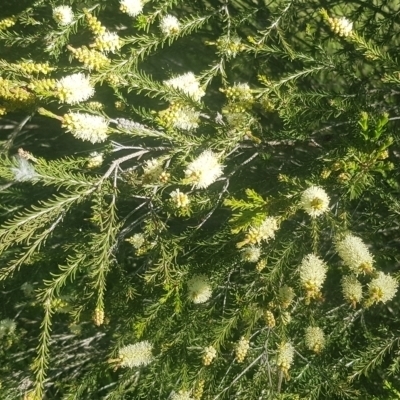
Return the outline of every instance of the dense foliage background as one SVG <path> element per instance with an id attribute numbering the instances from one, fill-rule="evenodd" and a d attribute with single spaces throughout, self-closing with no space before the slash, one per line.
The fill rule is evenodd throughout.
<path id="1" fill-rule="evenodd" d="M 398 58 L 400 7 L 397 1 L 191 1 L 57 1 L 2 1 L 0 5 L 0 252 L 1 256 L 0 361 L 0 399 L 400 399 L 399 245 L 399 101 L 400 67 Z"/>

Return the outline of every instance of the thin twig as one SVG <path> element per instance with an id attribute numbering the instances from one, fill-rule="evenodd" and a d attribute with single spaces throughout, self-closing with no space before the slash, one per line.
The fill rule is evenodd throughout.
<path id="1" fill-rule="evenodd" d="M 230 385 L 221 391 L 218 395 L 214 397 L 214 400 L 218 399 L 221 395 L 231 388 L 244 374 L 250 369 L 263 357 L 264 353 L 263 351 L 251 364 L 250 364 L 232 381 Z"/>

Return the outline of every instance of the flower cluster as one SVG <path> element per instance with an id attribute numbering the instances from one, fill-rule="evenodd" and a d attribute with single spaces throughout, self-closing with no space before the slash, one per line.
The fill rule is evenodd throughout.
<path id="1" fill-rule="evenodd" d="M 76 59 L 81 62 L 90 70 L 99 70 L 104 67 L 110 64 L 110 61 L 105 55 L 98 51 L 93 49 L 89 49 L 85 46 L 75 49 L 71 46 L 68 46 L 68 48 Z"/>
<path id="2" fill-rule="evenodd" d="M 90 153 L 90 157 L 87 164 L 88 168 L 96 168 L 102 165 L 104 158 L 102 153 L 95 152 L 91 152 L 93 153 Z"/>
<path id="3" fill-rule="evenodd" d="M 248 246 L 243 249 L 242 252 L 241 257 L 242 255 L 242 260 L 246 262 L 250 262 L 254 263 L 258 261 L 261 255 L 261 250 L 259 247 L 253 246 Z"/>
<path id="4" fill-rule="evenodd" d="M 2 100 L 6 100 L 7 107 L 5 107 L 5 112 L 27 107 L 34 104 L 36 100 L 36 96 L 32 93 L 28 91 L 25 87 L 19 86 L 14 81 L 0 77 L 0 97 Z"/>
<path id="5" fill-rule="evenodd" d="M 94 312 L 92 317 L 93 321 L 96 326 L 100 326 L 103 325 L 105 316 L 104 310 L 97 307 Z"/>
<path id="6" fill-rule="evenodd" d="M 228 58 L 235 58 L 237 54 L 245 49 L 245 46 L 241 43 L 241 39 L 237 36 L 233 35 L 224 35 L 219 38 L 218 39 L 216 43 L 215 43 L 219 52 L 223 54 Z"/>
<path id="7" fill-rule="evenodd" d="M 119 358 L 120 360 L 119 365 L 122 367 L 126 367 L 130 368 L 148 365 L 153 359 L 152 351 L 153 345 L 147 341 L 142 341 L 135 344 L 128 345 L 123 347 L 119 350 Z"/>
<path id="8" fill-rule="evenodd" d="M 282 309 L 287 309 L 291 304 L 295 296 L 295 294 L 293 288 L 286 285 L 284 285 L 279 289 L 278 296 L 279 302 Z"/>
<path id="9" fill-rule="evenodd" d="M 171 174 L 165 171 L 162 171 L 162 172 L 159 177 L 159 181 L 162 183 L 167 183 L 169 181 Z M 187 202 L 189 203 L 190 201 L 188 197 L 188 196 L 184 195 L 187 197 Z M 184 196 L 182 196 L 182 199 L 184 203 Z"/>
<path id="10" fill-rule="evenodd" d="M 289 324 L 291 322 L 292 318 L 291 314 L 287 311 L 281 313 L 280 317 L 283 325 L 285 326 Z"/>
<path id="11" fill-rule="evenodd" d="M 238 363 L 242 363 L 244 360 L 250 347 L 249 342 L 250 344 L 249 340 L 248 340 L 243 337 L 241 337 L 239 341 L 236 345 L 235 350 L 235 358 Z"/>
<path id="12" fill-rule="evenodd" d="M 351 35 L 352 34 L 353 26 L 353 22 L 349 21 L 347 18 L 343 17 L 339 18 L 328 18 L 328 22 L 332 31 L 342 37 L 347 37 Z"/>
<path id="13" fill-rule="evenodd" d="M 89 141 L 94 144 L 105 141 L 108 137 L 107 133 L 108 129 L 108 121 L 104 117 L 100 116 L 95 116 L 90 114 L 82 113 L 75 113 L 71 112 L 63 116 L 62 126 L 75 137 L 80 140 Z"/>
<path id="14" fill-rule="evenodd" d="M 86 106 L 91 110 L 96 111 L 100 111 L 104 110 L 104 106 L 105 107 L 103 103 L 95 101 L 90 101 L 86 103 Z"/>
<path id="15" fill-rule="evenodd" d="M 255 244 L 259 244 L 263 241 L 268 242 L 270 239 L 275 237 L 275 232 L 278 228 L 278 220 L 274 217 L 266 217 L 262 223 L 257 225 L 254 225 L 250 227 L 245 239 L 244 243 Z M 238 247 L 241 247 L 241 244 L 238 244 Z"/>
<path id="16" fill-rule="evenodd" d="M 187 207 L 190 202 L 190 200 L 187 194 L 181 192 L 179 191 L 181 190 L 177 189 L 170 193 L 171 199 L 176 208 L 182 208 Z"/>
<path id="17" fill-rule="evenodd" d="M 226 106 L 222 109 L 222 114 L 228 124 L 232 129 L 231 133 L 232 132 L 238 132 L 245 133 L 248 135 L 252 133 L 248 128 L 252 125 L 252 117 L 247 113 L 242 111 L 240 112 L 235 111 L 230 105 Z"/>
<path id="18" fill-rule="evenodd" d="M 139 249 L 145 244 L 145 238 L 143 234 L 141 233 L 136 233 L 131 237 L 126 240 L 134 247 L 134 248 L 138 250 Z"/>
<path id="19" fill-rule="evenodd" d="M 252 92 L 248 84 L 246 83 L 240 83 L 226 89 L 222 89 L 226 96 L 228 101 L 228 105 L 224 109 L 224 113 L 241 113 L 251 108 L 253 104 L 254 100 Z"/>
<path id="20" fill-rule="evenodd" d="M 19 182 L 30 181 L 31 181 L 37 178 L 38 176 L 32 164 L 28 162 L 25 158 L 20 157 L 16 157 L 16 166 L 11 168 L 12 172 L 13 172 L 15 181 Z"/>
<path id="21" fill-rule="evenodd" d="M 45 75 L 50 73 L 50 72 L 54 70 L 54 68 L 49 66 L 48 62 L 42 63 L 36 63 L 30 60 L 29 61 L 25 61 L 15 64 L 15 67 L 19 69 L 21 71 L 27 74 L 38 74 L 40 73 Z"/>
<path id="22" fill-rule="evenodd" d="M 68 25 L 72 23 L 74 19 L 74 15 L 72 10 L 71 7 L 67 6 L 58 6 L 53 9 L 53 18 L 59 25 L 64 26 Z"/>
<path id="23" fill-rule="evenodd" d="M 171 397 L 171 400 L 195 400 L 191 396 L 189 391 L 180 390 L 178 393 L 174 392 Z"/>
<path id="24" fill-rule="evenodd" d="M 145 183 L 150 183 L 158 179 L 163 170 L 162 164 L 161 164 L 160 160 L 152 158 L 152 159 L 145 161 L 145 163 L 143 167 L 144 179 Z"/>
<path id="25" fill-rule="evenodd" d="M 315 186 L 311 186 L 303 192 L 300 201 L 300 207 L 309 215 L 314 218 L 319 216 L 323 214 L 328 211 L 330 199 L 326 192 L 322 188 Z"/>
<path id="26" fill-rule="evenodd" d="M 193 394 L 194 400 L 198 400 L 202 399 L 204 388 L 205 381 L 204 379 L 200 379 L 197 383 L 194 389 Z"/>
<path id="27" fill-rule="evenodd" d="M 262 259 L 258 261 L 256 265 L 256 269 L 259 273 L 260 272 L 266 268 L 267 266 L 267 261 L 266 259 Z"/>
<path id="28" fill-rule="evenodd" d="M 211 364 L 215 357 L 216 357 L 217 353 L 216 349 L 212 346 L 209 346 L 204 349 L 204 353 L 202 359 L 203 365 L 207 366 Z"/>
<path id="29" fill-rule="evenodd" d="M 175 16 L 170 15 L 166 15 L 161 19 L 160 24 L 160 29 L 162 33 L 166 36 L 177 35 L 180 31 L 180 24 L 178 20 Z"/>
<path id="30" fill-rule="evenodd" d="M 167 128 L 173 128 L 185 131 L 190 131 L 198 128 L 199 122 L 200 113 L 194 109 L 194 108 L 177 103 L 171 103 L 170 107 L 167 109 L 159 112 L 159 121 L 161 125 Z"/>
<path id="31" fill-rule="evenodd" d="M 293 363 L 294 355 L 294 349 L 293 345 L 289 342 L 282 342 L 278 349 L 277 358 L 277 365 L 280 370 L 287 376 L 290 368 Z"/>
<path id="32" fill-rule="evenodd" d="M 97 18 L 86 10 L 84 9 L 85 16 L 88 24 L 89 29 L 90 29 L 95 36 L 103 34 L 106 30 L 106 29 Z"/>
<path id="33" fill-rule="evenodd" d="M 344 238 L 336 243 L 336 250 L 346 266 L 356 275 L 363 273 L 372 273 L 374 270 L 373 264 L 374 260 L 366 245 L 365 245 L 361 239 L 351 234 L 347 234 Z"/>
<path id="34" fill-rule="evenodd" d="M 168 80 L 164 81 L 165 86 L 166 85 L 182 91 L 189 96 L 198 102 L 205 94 L 204 90 L 201 88 L 199 83 L 195 76 L 192 72 L 189 72 L 184 74 Z"/>
<path id="35" fill-rule="evenodd" d="M 212 289 L 210 283 L 208 279 L 205 275 L 195 275 L 187 282 L 188 288 L 188 296 L 191 301 L 196 304 L 206 303 L 211 297 L 212 293 Z"/>
<path id="36" fill-rule="evenodd" d="M 366 303 L 367 306 L 371 305 L 371 304 L 380 302 L 385 303 L 393 299 L 397 291 L 398 287 L 398 283 L 396 279 L 382 272 L 379 272 L 377 277 L 371 280 L 371 281 L 368 285 L 368 290 L 369 298 Z"/>
<path id="37" fill-rule="evenodd" d="M 70 104 L 75 104 L 84 101 L 88 99 L 94 95 L 94 89 L 90 82 L 89 78 L 82 73 L 77 73 L 62 78 L 56 82 L 56 96 L 63 102 Z"/>
<path id="38" fill-rule="evenodd" d="M 325 346 L 325 337 L 324 333 L 322 329 L 318 327 L 311 327 L 311 326 L 306 329 L 305 336 L 305 341 L 307 348 L 315 352 L 316 353 L 320 353 L 321 351 Z"/>
<path id="39" fill-rule="evenodd" d="M 11 27 L 15 25 L 16 21 L 14 17 L 10 18 L 8 18 L 2 19 L 0 21 L 0 30 L 3 30 Z"/>
<path id="40" fill-rule="evenodd" d="M 131 120 L 123 118 L 117 118 L 115 121 L 117 125 L 117 128 L 126 130 L 145 129 L 146 129 L 144 125 L 141 124 Z"/>
<path id="41" fill-rule="evenodd" d="M 52 79 L 40 79 L 36 80 L 34 79 L 29 82 L 28 88 L 38 94 L 43 95 L 48 95 L 46 96 L 52 95 L 55 89 L 56 85 L 56 80 Z"/>
<path id="42" fill-rule="evenodd" d="M 190 131 L 198 128 L 199 124 L 199 118 L 200 114 L 192 108 L 188 107 L 180 107 L 175 109 L 172 116 L 172 125 L 174 128 L 186 131 Z"/>
<path id="43" fill-rule="evenodd" d="M 99 50 L 103 52 L 109 52 L 114 53 L 120 49 L 122 44 L 120 39 L 117 33 L 106 31 L 96 37 L 95 43 L 95 47 Z"/>
<path id="44" fill-rule="evenodd" d="M 356 276 L 352 275 L 347 275 L 342 278 L 341 284 L 342 288 L 342 292 L 344 299 L 350 303 L 355 307 L 361 300 L 363 296 L 362 289 L 362 284 L 357 280 Z"/>
<path id="45" fill-rule="evenodd" d="M 207 188 L 209 186 L 214 182 L 222 175 L 222 171 L 224 167 L 219 161 L 217 156 L 211 150 L 207 150 L 202 152 L 199 156 L 188 165 L 185 171 L 185 174 L 189 182 L 193 184 L 196 188 L 201 189 Z"/>
<path id="46" fill-rule="evenodd" d="M 303 259 L 299 268 L 301 286 L 305 289 L 307 293 L 307 297 L 306 302 L 309 303 L 310 299 L 316 298 L 317 300 L 321 295 L 320 291 L 325 280 L 327 271 L 327 266 L 323 260 L 313 254 L 307 254 Z"/>
<path id="47" fill-rule="evenodd" d="M 276 323 L 275 318 L 272 312 L 268 310 L 267 309 L 264 313 L 264 319 L 266 323 L 267 327 L 271 329 L 275 327 Z"/>
<path id="48" fill-rule="evenodd" d="M 135 17 L 141 13 L 143 9 L 143 4 L 142 0 L 120 0 L 120 10 L 125 13 L 132 17 Z"/>

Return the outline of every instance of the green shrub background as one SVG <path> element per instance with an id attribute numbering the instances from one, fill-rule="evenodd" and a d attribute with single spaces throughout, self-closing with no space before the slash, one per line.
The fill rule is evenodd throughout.
<path id="1" fill-rule="evenodd" d="M 398 292 L 390 301 L 371 303 L 371 281 L 382 271 L 398 283 L 400 255 L 399 236 L 399 101 L 400 67 L 398 58 L 400 7 L 395 1 L 191 1 L 149 1 L 135 18 L 121 11 L 119 1 L 2 1 L 0 5 L 0 264 L 1 295 L 0 322 L 0 399 L 399 399 L 400 329 Z M 374 260 L 372 273 L 357 276 L 363 287 L 363 300 L 351 305 L 343 296 L 342 280 L 350 271 L 337 252 L 337 244 L 348 232 L 363 240 Z M 108 124 L 107 139 L 93 143 L 73 135 L 66 114 L 83 113 L 103 118 Z M 221 175 L 203 189 L 185 171 L 197 157 L 210 149 L 223 167 Z M 96 92 L 87 99 L 68 105 L 57 86 L 63 77 L 78 73 L 87 75 Z M 319 292 L 306 291 L 300 277 L 302 259 L 313 253 L 327 264 L 327 275 Z M 152 347 L 151 363 L 137 367 L 124 367 L 121 348 L 148 340 Z M 322 187 L 329 197 L 329 207 L 316 218 L 309 215 L 301 200 L 304 192 L 312 186 Z M 163 82 L 192 71 L 205 95 L 198 100 L 189 93 Z M 120 37 L 120 48 L 112 52 L 100 51 L 92 19 Z M 196 303 L 189 287 L 196 274 L 207 278 L 212 292 L 206 302 Z M 278 228 L 269 240 L 251 241 L 250 232 L 271 216 L 278 219 Z M 72 51 L 85 46 L 107 59 L 103 66 L 89 69 Z M 305 333 L 308 327 L 321 327 L 325 341 L 318 352 L 309 348 Z M 175 124 L 176 109 L 196 115 L 198 128 L 185 130 Z M 57 24 L 52 11 L 60 5 L 72 7 L 73 21 L 66 25 Z M 167 35 L 159 27 L 164 16 L 173 14 L 181 24 L 178 32 Z M 189 204 L 180 208 L 170 194 L 177 189 L 188 196 Z M 293 358 L 287 366 L 281 364 L 284 343 L 293 345 Z M 295 295 L 289 306 L 283 304 L 280 290 L 290 285 Z M 244 253 L 253 244 L 261 252 L 257 262 L 249 262 Z M 206 366 L 205 355 L 211 345 L 217 356 Z M 335 27 L 352 23 L 349 32 L 335 32 Z M 92 152 L 102 156 L 102 163 L 94 164 Z M 151 159 L 158 160 L 158 169 L 151 171 Z M 117 123 L 122 118 L 130 121 L 130 128 Z"/>

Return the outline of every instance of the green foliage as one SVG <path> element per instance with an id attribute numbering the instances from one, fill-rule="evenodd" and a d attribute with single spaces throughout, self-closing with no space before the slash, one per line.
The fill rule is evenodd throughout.
<path id="1" fill-rule="evenodd" d="M 326 11 L 315 0 L 206 2 L 157 1 L 4 1 L 0 5 L 0 275 L 2 307 L 0 314 L 0 399 L 8 399 L 279 399 L 400 399 L 399 294 L 399 179 L 398 86 L 400 82 L 398 7 L 397 2 L 339 2 Z M 309 327 L 322 329 L 322 336 L 309 336 Z"/>
<path id="2" fill-rule="evenodd" d="M 238 212 L 231 217 L 230 221 L 233 226 L 232 230 L 233 235 L 249 228 L 252 223 L 259 224 L 265 218 L 266 214 L 267 201 L 264 199 L 252 189 L 246 189 L 245 193 L 247 197 L 247 200 L 236 199 L 234 198 L 230 199 L 228 198 L 224 200 L 224 205 L 230 207 L 234 211 L 238 210 Z"/>

